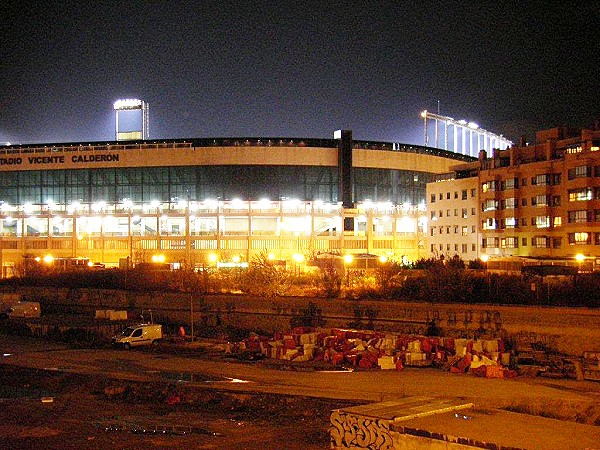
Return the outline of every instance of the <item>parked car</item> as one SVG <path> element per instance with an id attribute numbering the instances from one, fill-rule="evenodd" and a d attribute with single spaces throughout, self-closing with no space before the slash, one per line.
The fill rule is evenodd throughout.
<path id="1" fill-rule="evenodd" d="M 112 342 L 113 346 L 127 348 L 138 346 L 147 346 L 156 345 L 163 339 L 162 329 L 162 325 L 158 324 L 139 324 L 126 327 L 120 334 L 113 337 Z"/>

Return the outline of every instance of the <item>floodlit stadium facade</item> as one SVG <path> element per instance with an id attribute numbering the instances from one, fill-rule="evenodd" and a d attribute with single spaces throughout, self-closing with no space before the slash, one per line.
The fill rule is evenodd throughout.
<path id="1" fill-rule="evenodd" d="M 455 165 L 474 158 L 438 149 L 394 143 L 354 141 L 349 131 L 337 139 L 244 138 L 152 140 L 3 146 L 0 151 L 0 256 L 3 277 L 13 276 L 24 258 L 84 258 L 110 266 L 159 260 L 187 267 L 200 267 L 206 264 L 248 262 L 259 253 L 293 265 L 320 253 L 383 255 L 389 258 L 414 260 L 427 254 L 425 239 L 427 220 L 425 208 L 426 185 L 436 174 L 447 173 Z"/>

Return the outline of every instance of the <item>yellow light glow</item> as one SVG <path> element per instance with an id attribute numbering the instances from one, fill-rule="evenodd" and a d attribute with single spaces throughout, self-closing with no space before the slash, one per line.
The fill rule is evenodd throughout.
<path id="1" fill-rule="evenodd" d="M 385 263 L 389 260 L 388 259 L 385 255 L 381 255 L 379 258 L 380 263 Z"/>
<path id="2" fill-rule="evenodd" d="M 269 253 L 268 256 L 268 260 L 273 260 L 275 259 L 275 255 L 273 253 Z"/>
<path id="3" fill-rule="evenodd" d="M 54 261 L 54 257 L 52 255 L 48 254 L 49 255 L 44 256 L 43 260 L 46 264 L 50 264 Z"/>
<path id="4" fill-rule="evenodd" d="M 296 263 L 300 263 L 304 260 L 304 256 L 302 254 L 298 253 L 294 253 L 292 256 L 292 258 Z"/>
<path id="5" fill-rule="evenodd" d="M 165 255 L 163 254 L 157 254 L 152 256 L 152 262 L 155 263 L 164 263 L 165 261 Z"/>
<path id="6" fill-rule="evenodd" d="M 585 256 L 582 254 L 580 253 L 575 255 L 575 259 L 579 262 L 583 262 L 585 260 Z"/>
<path id="7" fill-rule="evenodd" d="M 241 259 L 239 255 L 234 255 L 236 256 L 233 256 L 232 260 L 234 263 L 238 263 L 242 260 Z"/>
<path id="8" fill-rule="evenodd" d="M 218 261 L 218 255 L 214 253 L 210 253 L 208 257 L 209 262 L 213 263 Z"/>
<path id="9" fill-rule="evenodd" d="M 343 257 L 344 263 L 348 265 L 352 263 L 354 259 L 353 255 L 349 254 L 347 254 Z"/>
<path id="10" fill-rule="evenodd" d="M 487 263 L 489 259 L 489 255 L 485 254 L 482 254 L 480 258 L 482 262 Z"/>

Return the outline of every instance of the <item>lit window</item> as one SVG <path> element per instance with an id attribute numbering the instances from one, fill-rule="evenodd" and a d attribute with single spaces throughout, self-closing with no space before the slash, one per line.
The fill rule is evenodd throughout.
<path id="1" fill-rule="evenodd" d="M 573 233 L 569 233 L 569 244 L 574 245 L 586 245 L 591 243 L 591 234 L 587 232 L 577 232 Z"/>
<path id="2" fill-rule="evenodd" d="M 535 218 L 535 226 L 538 228 L 546 228 L 550 227 L 550 216 L 538 216 L 536 217 Z"/>
<path id="3" fill-rule="evenodd" d="M 569 202 L 578 201 L 587 201 L 593 199 L 593 189 L 585 187 L 587 188 L 575 189 L 568 191 L 569 197 Z"/>

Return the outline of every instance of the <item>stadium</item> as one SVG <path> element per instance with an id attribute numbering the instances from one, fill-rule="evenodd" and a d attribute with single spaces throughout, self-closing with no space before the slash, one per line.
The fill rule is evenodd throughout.
<path id="1" fill-rule="evenodd" d="M 335 132 L 334 139 L 289 138 L 224 138 L 153 140 L 143 138 L 123 140 L 117 128 L 117 140 L 110 142 L 10 145 L 0 147 L 0 256 L 3 278 L 15 275 L 24 259 L 51 260 L 62 259 L 84 260 L 112 267 L 155 262 L 196 269 L 207 265 L 232 266 L 248 264 L 259 253 L 285 264 L 300 265 L 320 254 L 349 254 L 412 260 L 428 254 L 424 240 L 427 227 L 425 206 L 426 186 L 436 174 L 447 173 L 457 164 L 475 160 L 470 156 L 430 147 L 384 142 L 355 141 L 348 130 Z"/>

